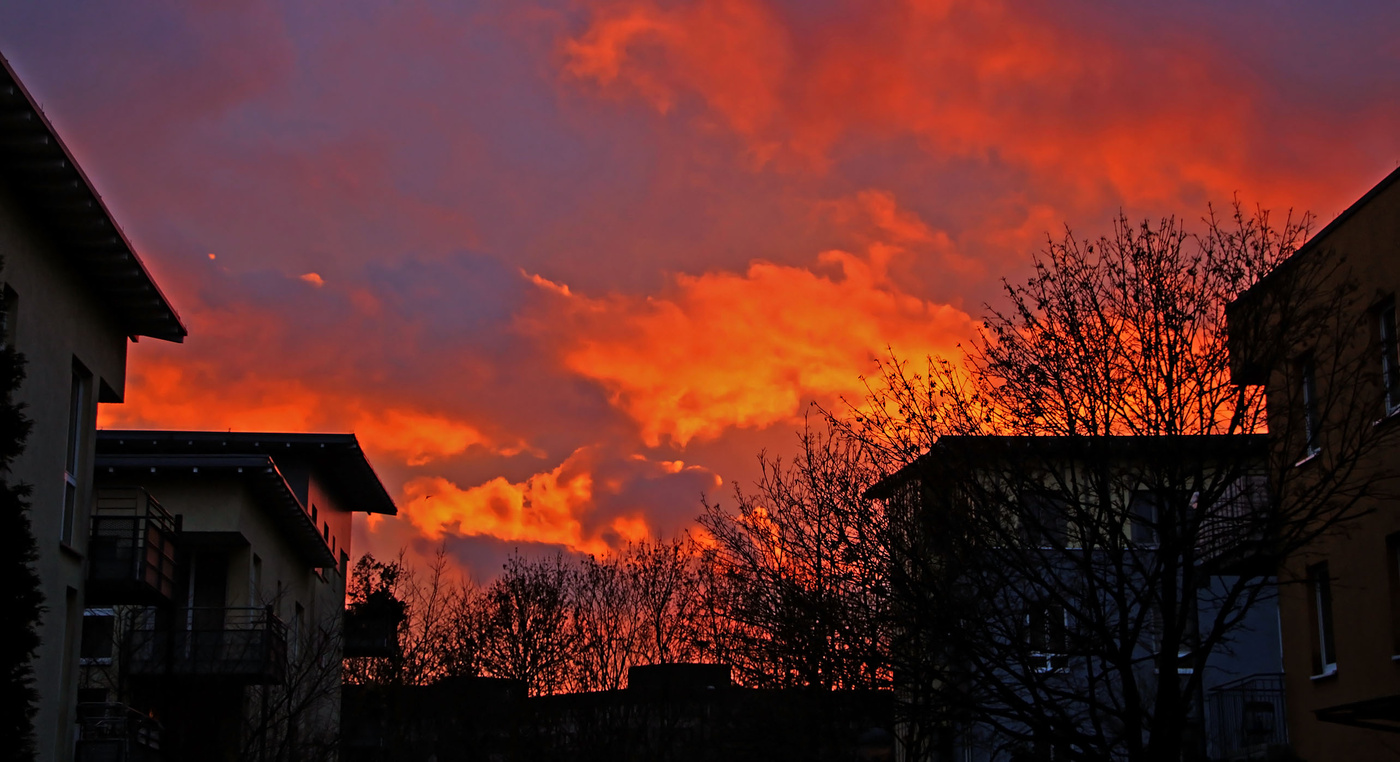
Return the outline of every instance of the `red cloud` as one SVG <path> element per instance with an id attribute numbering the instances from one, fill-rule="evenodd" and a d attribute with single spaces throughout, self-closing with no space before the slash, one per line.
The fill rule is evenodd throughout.
<path id="1" fill-rule="evenodd" d="M 1260 85 L 1202 34 L 1143 36 L 1148 44 L 1076 27 L 1054 8 L 980 0 L 914 0 L 860 5 L 826 23 L 793 25 L 764 0 L 696 0 L 671 4 L 648 0 L 595 1 L 587 28 L 561 45 L 566 76 L 614 97 L 637 96 L 667 114 L 690 99 L 704 105 L 703 120 L 718 120 L 746 140 L 756 161 L 821 168 L 842 139 L 913 136 L 928 154 L 1001 162 L 1033 172 L 1033 179 L 1086 204 L 1121 203 L 1138 206 L 1225 199 L 1241 188 L 1270 205 L 1288 205 L 1313 200 L 1301 178 L 1340 177 L 1335 162 L 1312 162 L 1304 174 L 1288 163 L 1261 164 L 1255 141 L 1277 124 L 1257 103 Z"/>

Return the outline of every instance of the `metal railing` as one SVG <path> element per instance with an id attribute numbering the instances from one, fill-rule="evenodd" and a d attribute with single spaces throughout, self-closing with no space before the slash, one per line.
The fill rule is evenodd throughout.
<path id="1" fill-rule="evenodd" d="M 76 748 L 76 762 L 104 762 L 112 761 L 133 762 L 160 760 L 162 729 L 158 722 L 124 704 L 105 702 L 101 703 L 81 703 L 77 705 L 80 733 Z"/>
<path id="2" fill-rule="evenodd" d="M 1212 741 L 1217 758 L 1233 760 L 1262 759 L 1288 746 L 1286 706 L 1282 673 L 1266 673 L 1253 675 L 1217 686 L 1210 691 L 1209 702 L 1212 724 Z"/>
<path id="3" fill-rule="evenodd" d="M 200 607 L 178 610 L 172 626 L 147 625 L 136 628 L 131 634 L 127 659 L 132 676 L 202 677 L 223 678 L 250 684 L 279 684 L 285 679 L 288 654 L 287 628 L 269 607 Z"/>
<path id="4" fill-rule="evenodd" d="M 169 601 L 174 591 L 176 522 L 143 488 L 106 488 L 98 490 L 88 546 L 89 567 L 87 598 L 92 605 L 155 603 Z"/>

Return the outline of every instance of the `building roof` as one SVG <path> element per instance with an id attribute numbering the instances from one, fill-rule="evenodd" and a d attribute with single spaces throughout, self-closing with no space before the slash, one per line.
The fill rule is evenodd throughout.
<path id="1" fill-rule="evenodd" d="M 143 336 L 181 343 L 188 332 L 185 326 L 155 282 L 89 180 L 6 59 L 0 56 L 0 170 L 39 224 L 52 235 L 62 253 L 70 259 L 73 268 L 107 306 L 129 337 Z"/>
<path id="2" fill-rule="evenodd" d="M 1350 220 L 1361 209 L 1390 188 L 1400 182 L 1400 166 L 1385 177 L 1310 238 L 1290 257 L 1241 294 L 1227 306 L 1227 315 L 1239 309 L 1246 308 L 1274 283 L 1286 273 L 1297 267 L 1299 262 L 1321 248 L 1328 236 Z"/>
<path id="3" fill-rule="evenodd" d="M 325 544 L 323 535 L 308 514 L 307 510 L 270 455 L 162 455 L 149 453 L 137 455 L 98 454 L 97 465 L 98 472 L 115 476 L 134 473 L 144 477 L 151 474 L 166 475 L 174 473 L 197 474 L 234 474 L 246 481 L 288 537 L 313 566 L 321 568 L 335 567 L 337 560 L 330 547 Z"/>
<path id="4" fill-rule="evenodd" d="M 1045 458 L 1119 457 L 1202 461 L 1229 455 L 1248 454 L 1263 455 L 1267 442 L 1266 435 L 1238 435 L 1124 436 L 945 436 L 940 438 L 930 450 L 891 474 L 884 476 L 862 494 L 866 499 L 888 499 L 899 486 L 945 464 L 955 468 L 964 468 L 979 461 L 994 462 L 996 458 L 1036 457 Z"/>
<path id="5" fill-rule="evenodd" d="M 396 515 L 397 508 L 360 446 L 354 434 L 186 431 L 148 430 L 98 430 L 97 450 L 100 456 L 154 457 L 193 456 L 247 456 L 294 459 L 307 462 L 322 479 L 324 486 L 345 510 L 379 514 Z"/>

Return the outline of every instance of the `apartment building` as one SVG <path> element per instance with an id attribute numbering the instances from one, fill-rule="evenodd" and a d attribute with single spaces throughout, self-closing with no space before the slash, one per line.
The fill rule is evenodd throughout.
<path id="1" fill-rule="evenodd" d="M 896 734 L 903 742 L 901 758 L 911 760 L 1016 760 L 1120 752 L 1137 739 L 1181 739 L 1183 759 L 1236 759 L 1277 754 L 1287 747 L 1274 581 L 1256 552 L 1268 522 L 1262 436 L 982 437 L 942 437 L 928 453 L 877 483 L 865 496 L 883 502 L 891 546 L 891 589 L 902 611 L 896 609 L 896 693 L 911 703 Z"/>
<path id="2" fill-rule="evenodd" d="M 38 546 L 37 567 L 46 608 L 38 631 L 42 641 L 33 664 L 39 699 L 34 731 L 40 760 L 71 760 L 77 725 L 78 648 L 85 598 L 84 589 L 97 405 L 122 402 L 125 388 L 127 341 L 147 338 L 180 342 L 187 331 L 69 150 L 7 62 L 0 57 L 0 289 L 3 294 L 3 340 L 26 356 L 26 378 L 16 395 L 34 424 L 25 449 L 5 479 L 32 486 L 30 518 Z"/>
<path id="3" fill-rule="evenodd" d="M 1330 493 L 1330 511 L 1313 516 L 1324 535 L 1289 558 L 1280 571 L 1283 648 L 1291 737 L 1299 755 L 1306 759 L 1377 759 L 1400 753 L 1400 523 L 1396 475 L 1400 473 L 1400 331 L 1396 316 L 1396 295 L 1400 288 L 1400 173 L 1397 169 L 1311 238 L 1297 253 L 1230 306 L 1232 373 L 1237 384 L 1265 386 L 1272 450 L 1298 495 Z M 1297 332 L 1284 351 L 1269 353 L 1251 338 L 1260 330 Z"/>
<path id="4" fill-rule="evenodd" d="M 91 524 L 88 598 L 82 640 L 78 759 L 252 760 L 333 759 L 338 744 L 343 621 L 353 513 L 392 514 L 397 510 L 352 434 L 310 434 L 103 430 L 97 434 L 96 500 Z"/>

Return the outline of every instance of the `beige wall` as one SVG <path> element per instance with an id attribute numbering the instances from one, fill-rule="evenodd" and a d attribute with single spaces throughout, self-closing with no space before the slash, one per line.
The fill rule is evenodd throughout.
<path id="1" fill-rule="evenodd" d="M 99 475 L 105 486 L 143 486 L 168 513 L 181 517 L 183 532 L 238 533 L 243 543 L 228 550 L 226 605 L 233 607 L 270 605 L 288 627 L 290 672 L 295 675 L 299 658 L 305 670 L 329 669 L 327 692 L 299 721 L 303 738 L 335 738 L 339 730 L 339 695 L 340 631 L 346 580 L 339 567 L 318 570 L 310 566 L 307 557 L 286 539 L 286 531 L 270 511 L 289 510 L 285 505 L 269 506 L 261 503 L 247 481 L 249 476 L 222 470 L 195 472 L 164 468 L 156 474 L 141 477 L 138 485 L 126 480 L 109 484 Z M 308 493 L 317 501 L 318 524 L 323 522 L 348 536 L 350 518 L 318 485 L 313 475 Z M 245 710 L 255 716 L 262 687 L 252 686 L 243 690 Z M 317 627 L 329 628 L 330 641 L 319 638 Z M 302 611 L 299 627 L 296 611 L 299 605 Z M 323 666 L 311 666 L 313 658 Z"/>
<path id="2" fill-rule="evenodd" d="M 83 554 L 86 548 L 97 398 L 104 386 L 106 399 L 123 395 L 127 338 L 47 237 L 31 224 L 8 187 L 0 184 L 0 255 L 5 259 L 0 279 L 17 294 L 16 347 L 27 356 L 27 377 L 18 394 L 35 424 L 23 455 L 16 462 L 12 478 L 33 485 L 31 517 L 39 551 L 38 569 L 47 609 L 40 628 L 41 643 L 34 667 L 41 701 L 35 721 L 40 760 L 65 760 L 71 758 L 77 681 L 76 656 L 83 601 Z M 79 475 L 78 511 L 71 548 L 60 545 L 71 375 L 75 358 L 91 372 Z"/>

